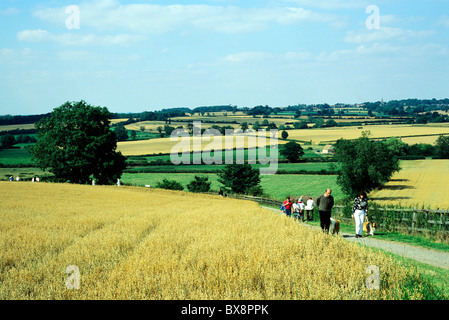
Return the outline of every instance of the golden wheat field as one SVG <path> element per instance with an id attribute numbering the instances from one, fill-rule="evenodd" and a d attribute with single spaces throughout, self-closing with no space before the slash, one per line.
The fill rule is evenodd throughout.
<path id="1" fill-rule="evenodd" d="M 217 150 L 226 150 L 234 148 L 253 148 L 262 145 L 258 142 L 258 138 L 255 134 L 247 135 L 248 134 L 242 135 L 237 134 L 230 136 L 211 136 L 175 138 L 162 138 L 147 140 L 131 141 L 117 142 L 117 150 L 121 152 L 123 155 L 130 156 L 157 154 L 161 153 L 166 154 L 174 152 L 204 151 Z M 267 146 L 287 143 L 284 141 L 270 139 L 270 137 L 265 137 L 265 145 Z M 182 142 L 187 140 L 187 143 Z"/>
<path id="2" fill-rule="evenodd" d="M 141 131 L 141 128 L 144 127 L 145 131 L 152 131 L 157 132 L 157 128 L 159 127 L 163 127 L 168 124 L 164 121 L 142 121 L 140 122 L 132 123 L 125 126 L 126 129 L 128 130 Z M 177 122 L 170 125 L 175 127 L 179 126 L 183 126 L 186 127 L 187 123 L 188 122 Z"/>
<path id="3" fill-rule="evenodd" d="M 133 187 L 99 186 L 13 182 L 0 182 L 0 199 L 2 206 L 0 217 L 0 299 L 251 299 L 400 299 L 404 297 L 419 299 L 423 298 L 421 276 L 412 268 L 397 263 L 390 257 L 335 237 L 300 225 L 289 218 L 261 208 L 255 203 L 211 196 Z M 380 286 L 377 290 L 367 284 L 369 266 L 378 266 Z"/>
<path id="4" fill-rule="evenodd" d="M 19 130 L 25 130 L 34 129 L 34 124 L 17 124 L 13 125 L 0 125 L 0 132 L 4 131 Z"/>
<path id="5" fill-rule="evenodd" d="M 175 117 L 171 120 L 182 121 L 205 121 L 209 120 L 222 125 L 230 125 L 235 127 L 240 128 L 240 125 L 236 124 L 228 123 L 236 121 L 240 124 L 246 121 L 250 126 L 256 122 L 262 123 L 266 119 L 261 117 L 255 117 L 248 115 L 243 112 L 237 112 L 235 115 L 231 112 L 225 113 L 228 114 L 224 116 L 225 112 L 219 112 L 215 113 L 209 113 L 213 116 L 205 116 L 197 114 L 183 117 Z M 281 116 L 279 115 L 274 118 L 266 118 L 270 122 L 274 122 L 278 126 L 286 123 L 287 122 L 292 122 L 291 116 Z M 209 123 L 203 123 L 204 127 L 209 127 L 213 124 Z"/>
<path id="6" fill-rule="evenodd" d="M 141 121 L 124 126 L 128 130 L 140 131 L 143 126 L 146 131 L 150 131 L 157 132 L 157 127 L 163 127 L 168 124 L 164 121 Z M 200 120 L 193 120 L 195 119 L 190 120 L 190 118 L 186 118 L 185 122 L 181 119 L 171 123 L 170 126 L 175 127 L 181 126 L 187 130 L 188 121 L 202 121 Z M 241 125 L 237 124 L 218 123 L 219 126 L 228 125 L 235 129 L 239 129 Z M 202 123 L 202 127 L 207 129 L 211 127 L 213 124 L 206 123 Z M 204 120 L 204 116 L 203 118 L 197 118 Z"/>
<path id="7" fill-rule="evenodd" d="M 369 195 L 372 199 L 382 205 L 394 205 L 409 206 L 436 210 L 439 209 L 449 210 L 449 199 L 447 195 L 449 176 L 449 160 L 415 160 L 411 161 L 400 161 L 401 170 L 393 175 L 392 179 L 380 190 L 374 191 Z"/>
<path id="8" fill-rule="evenodd" d="M 313 145 L 320 144 L 333 143 L 341 138 L 346 139 L 356 139 L 360 137 L 363 131 L 368 131 L 371 133 L 370 138 L 379 139 L 394 137 L 401 137 L 404 142 L 409 144 L 420 143 L 425 143 L 434 144 L 440 134 L 449 135 L 449 126 L 440 125 L 436 126 L 418 125 L 371 125 L 360 127 L 340 127 L 317 129 L 288 130 L 288 140 L 311 141 Z M 171 141 L 169 137 L 148 140 L 119 142 L 117 148 L 124 155 L 132 156 L 163 153 L 164 154 L 170 153 L 180 140 Z M 213 149 L 226 149 L 228 148 L 225 142 L 225 137 L 217 137 L 211 138 L 203 137 L 201 151 L 206 148 Z M 257 142 L 247 139 L 253 135 L 241 135 L 237 134 L 233 137 L 234 141 L 233 147 L 236 147 L 237 137 L 245 140 L 243 144 L 245 148 L 257 146 Z M 193 146 L 202 138 L 191 138 L 191 150 L 198 150 Z M 281 139 L 281 131 L 278 131 L 277 139 L 279 144 L 284 144 L 289 141 Z M 266 132 L 267 138 L 266 143 L 269 144 L 270 132 Z"/>
<path id="9" fill-rule="evenodd" d="M 433 144 L 441 133 L 442 134 L 449 135 L 449 126 L 437 125 L 439 126 L 423 125 L 366 125 L 368 126 L 356 127 L 338 127 L 309 130 L 311 129 L 293 130 L 289 131 L 289 139 L 297 140 L 310 141 L 314 144 L 334 142 L 341 138 L 346 139 L 356 139 L 360 137 L 363 131 L 370 131 L 371 135 L 368 137 L 381 139 L 391 137 L 408 137 L 402 139 L 407 139 L 407 143 L 411 144 L 423 141 Z M 425 137 L 425 135 L 434 135 L 431 137 Z"/>

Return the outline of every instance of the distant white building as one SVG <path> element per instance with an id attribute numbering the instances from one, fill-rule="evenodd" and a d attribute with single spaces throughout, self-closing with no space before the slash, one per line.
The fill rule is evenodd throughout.
<path id="1" fill-rule="evenodd" d="M 327 145 L 323 148 L 322 153 L 323 154 L 333 154 L 335 153 L 334 148 L 335 147 L 331 145 Z"/>

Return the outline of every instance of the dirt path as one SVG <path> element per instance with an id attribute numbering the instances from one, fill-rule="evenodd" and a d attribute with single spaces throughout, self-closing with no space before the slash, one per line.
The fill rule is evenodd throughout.
<path id="1" fill-rule="evenodd" d="M 354 234 L 342 233 L 340 234 L 346 240 L 360 243 L 367 246 L 381 249 L 405 257 L 409 258 L 434 266 L 449 270 L 449 253 L 424 248 L 390 241 L 376 239 L 372 236 L 360 238 L 356 238 Z M 279 213 L 278 209 L 262 206 L 262 208 Z M 303 225 L 316 229 L 320 228 L 305 224 Z"/>

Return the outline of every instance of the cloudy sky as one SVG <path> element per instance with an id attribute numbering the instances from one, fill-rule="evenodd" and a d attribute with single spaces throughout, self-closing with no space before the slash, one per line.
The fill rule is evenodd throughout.
<path id="1" fill-rule="evenodd" d="M 193 0 L 187 1 L 137 0 L 29 1 L 1 0 L 0 8 L 0 114 L 35 114 L 48 112 L 67 101 L 84 100 L 93 105 L 107 106 L 111 112 L 136 112 L 176 107 L 193 107 L 209 105 L 236 105 L 240 107 L 262 105 L 283 107 L 296 104 L 345 103 L 413 98 L 449 98 L 449 6 L 447 0 L 244 0 Z"/>

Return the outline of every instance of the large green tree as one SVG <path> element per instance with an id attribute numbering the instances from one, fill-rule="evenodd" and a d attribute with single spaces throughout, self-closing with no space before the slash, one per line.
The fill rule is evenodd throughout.
<path id="1" fill-rule="evenodd" d="M 284 158 L 288 159 L 288 161 L 294 163 L 299 161 L 300 157 L 304 155 L 304 151 L 300 144 L 292 141 L 287 143 L 281 148 L 280 153 Z"/>
<path id="2" fill-rule="evenodd" d="M 250 191 L 250 190 L 260 186 L 260 172 L 249 164 L 230 164 L 226 165 L 218 175 L 218 181 L 227 189 L 229 189 L 236 193 L 244 193 Z"/>
<path id="3" fill-rule="evenodd" d="M 440 135 L 436 142 L 435 151 L 437 157 L 443 159 L 449 159 L 449 136 L 446 136 Z"/>
<path id="4" fill-rule="evenodd" d="M 407 154 L 408 144 L 405 143 L 401 140 L 395 137 L 390 137 L 392 138 L 389 138 L 384 142 L 387 146 L 394 156 L 404 156 Z"/>
<path id="5" fill-rule="evenodd" d="M 5 149 L 12 148 L 14 144 L 18 143 L 17 142 L 13 134 L 7 134 L 0 137 L 0 149 Z"/>
<path id="6" fill-rule="evenodd" d="M 36 123 L 37 135 L 37 142 L 31 151 L 33 160 L 39 168 L 52 172 L 58 181 L 68 181 L 74 183 L 87 183 L 91 178 L 95 178 L 98 184 L 109 184 L 115 182 L 125 168 L 125 158 L 120 152 L 116 152 L 117 142 L 117 137 L 110 129 L 110 114 L 106 107 L 94 107 L 83 101 L 77 102 L 68 102 L 59 107 L 54 109 L 49 118 L 44 118 Z"/>
<path id="7" fill-rule="evenodd" d="M 120 141 L 126 141 L 128 138 L 128 133 L 124 125 L 120 125 L 115 128 L 114 132 L 119 142 Z"/>
<path id="8" fill-rule="evenodd" d="M 337 178 L 337 182 L 341 187 L 342 191 L 348 195 L 353 196 L 363 190 L 369 192 L 387 182 L 395 172 L 400 170 L 399 161 L 392 150 L 390 150 L 387 144 L 383 142 L 370 140 L 367 136 L 363 136 L 353 141 L 342 139 L 338 140 L 335 146 L 335 158 L 340 164 L 339 174 Z"/>

